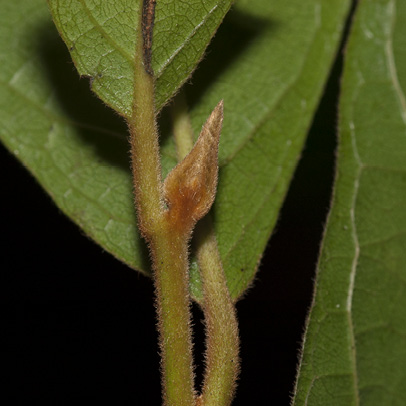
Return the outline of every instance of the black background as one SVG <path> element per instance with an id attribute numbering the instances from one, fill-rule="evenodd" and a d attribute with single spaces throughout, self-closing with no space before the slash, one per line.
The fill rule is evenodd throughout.
<path id="1" fill-rule="evenodd" d="M 2 323 L 6 341 L 2 348 L 3 367 L 7 376 L 5 383 L 15 401 L 38 402 L 45 404 L 63 404 L 82 400 L 115 402 L 121 404 L 159 405 L 161 396 L 152 284 L 148 278 L 138 274 L 116 260 L 90 240 L 54 206 L 51 200 L 31 176 L 10 153 L 0 147 L 1 213 L 1 259 Z M 336 64 L 314 122 L 275 231 L 268 245 L 254 286 L 237 305 L 241 338 L 242 372 L 234 405 L 269 404 L 288 405 L 293 386 L 300 343 L 307 311 L 311 301 L 312 283 L 320 241 L 330 199 L 333 174 L 338 80 L 341 64 L 340 59 Z M 203 348 L 201 313 L 194 307 L 196 353 L 200 354 Z M 201 376 L 201 367 L 197 367 L 197 375 Z"/>

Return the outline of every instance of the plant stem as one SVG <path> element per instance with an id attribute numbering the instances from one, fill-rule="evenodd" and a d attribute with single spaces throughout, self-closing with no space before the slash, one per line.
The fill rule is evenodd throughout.
<path id="1" fill-rule="evenodd" d="M 129 122 L 133 179 L 139 226 L 143 235 L 149 240 L 150 234 L 155 229 L 154 224 L 162 218 L 164 210 L 162 194 L 162 188 L 161 173 L 157 127 L 156 122 L 154 100 L 154 84 L 153 77 L 146 72 L 142 58 L 143 53 L 142 48 L 142 41 L 141 30 L 139 30 L 137 41 L 137 49 L 135 55 L 134 84 L 133 107 L 132 116 Z"/>
<path id="2" fill-rule="evenodd" d="M 238 326 L 235 308 L 229 293 L 211 218 L 210 213 L 197 224 L 195 234 L 198 262 L 203 285 L 203 309 L 206 327 L 206 367 L 203 385 L 202 393 L 198 400 L 198 406 L 227 406 L 231 404 L 239 371 L 239 345 Z M 177 148 L 178 160 L 182 160 L 189 152 L 193 144 L 193 134 L 187 110 L 187 106 L 184 94 L 180 93 L 177 97 L 172 109 L 175 140 Z"/>
<path id="3" fill-rule="evenodd" d="M 235 308 L 228 289 L 211 218 L 207 215 L 197 226 L 195 232 L 198 262 L 203 285 L 203 307 L 206 329 L 206 366 L 201 399 L 201 404 L 205 406 L 227 406 L 231 404 L 234 394 L 240 366 L 238 325 Z"/>
<path id="4" fill-rule="evenodd" d="M 138 26 L 137 47 L 135 55 L 134 97 L 132 117 L 128 121 L 130 135 L 132 166 L 135 198 L 140 231 L 149 244 L 153 265 L 160 345 L 162 361 L 162 376 L 164 404 L 168 406 L 190 406 L 195 404 L 195 395 L 193 385 L 193 374 L 188 281 L 188 269 L 187 246 L 190 234 L 178 229 L 174 230 L 169 213 L 165 208 L 163 202 L 160 160 L 154 101 L 154 84 L 153 77 L 149 72 L 151 67 L 145 67 L 142 31 L 142 12 L 140 12 L 140 21 Z"/>
<path id="5" fill-rule="evenodd" d="M 188 256 L 187 249 L 188 239 L 184 234 L 174 231 L 170 221 L 166 221 L 161 232 L 155 235 L 151 243 L 155 273 L 156 303 L 160 336 L 160 343 L 162 362 L 162 376 L 165 405 L 190 406 L 194 404 L 195 398 L 193 377 L 192 350 L 190 320 L 190 304 L 188 280 Z"/>

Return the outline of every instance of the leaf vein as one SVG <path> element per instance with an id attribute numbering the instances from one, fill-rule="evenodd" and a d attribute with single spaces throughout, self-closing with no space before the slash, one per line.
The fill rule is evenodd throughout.
<path id="1" fill-rule="evenodd" d="M 217 3 L 212 9 L 208 11 L 208 12 L 201 22 L 195 26 L 188 36 L 186 37 L 184 41 L 172 54 L 161 66 L 155 73 L 155 75 L 156 79 L 160 78 L 168 66 L 197 33 L 201 27 L 205 28 L 205 23 L 213 12 L 218 8 L 218 7 Z"/>
<path id="2" fill-rule="evenodd" d="M 103 38 L 115 49 L 132 65 L 134 64 L 134 60 L 132 56 L 126 52 L 123 48 L 118 45 L 104 29 L 100 24 L 93 16 L 91 11 L 87 6 L 85 0 L 79 0 L 82 5 L 84 10 L 88 16 L 89 19 L 94 26 L 94 28 L 102 34 Z M 84 35 L 85 33 L 81 34 Z M 134 49 L 135 51 L 135 46 Z"/>
<path id="3" fill-rule="evenodd" d="M 354 179 L 352 205 L 351 203 L 350 214 L 352 237 L 354 244 L 354 254 L 349 277 L 349 285 L 347 295 L 347 300 L 346 307 L 348 314 L 348 320 L 351 348 L 354 381 L 355 399 L 356 405 L 360 404 L 358 384 L 358 380 L 356 362 L 356 347 L 352 311 L 353 296 L 355 284 L 355 280 L 357 269 L 360 252 L 360 247 L 357 232 L 355 213 L 356 202 L 358 195 L 361 174 L 363 167 L 357 148 L 355 136 L 355 127 L 353 121 L 350 124 L 350 131 L 353 154 L 358 166 L 358 169 Z"/>

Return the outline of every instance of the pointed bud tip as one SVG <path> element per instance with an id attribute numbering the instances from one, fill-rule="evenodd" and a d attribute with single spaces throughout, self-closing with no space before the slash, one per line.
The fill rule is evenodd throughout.
<path id="1" fill-rule="evenodd" d="M 169 207 L 169 213 L 172 212 L 177 221 L 183 225 L 187 224 L 191 227 L 208 212 L 214 200 L 217 186 L 218 162 L 218 147 L 223 118 L 223 100 L 221 100 L 212 112 L 203 127 L 201 133 L 192 150 L 169 174 L 165 180 L 164 185 L 164 194 Z"/>
<path id="2" fill-rule="evenodd" d="M 224 99 L 220 100 L 212 112 L 209 118 L 210 119 L 216 119 L 222 123 L 223 119 L 224 111 Z"/>

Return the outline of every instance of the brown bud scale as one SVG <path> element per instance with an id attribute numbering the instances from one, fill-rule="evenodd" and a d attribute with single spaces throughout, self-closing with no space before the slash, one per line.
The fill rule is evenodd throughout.
<path id="1" fill-rule="evenodd" d="M 218 148 L 223 118 L 223 101 L 220 101 L 209 117 L 203 127 L 199 137 L 190 153 L 169 173 L 164 183 L 164 196 L 168 206 L 168 213 L 174 226 L 191 231 L 195 223 L 207 213 L 212 205 L 216 193 L 218 173 Z"/>

